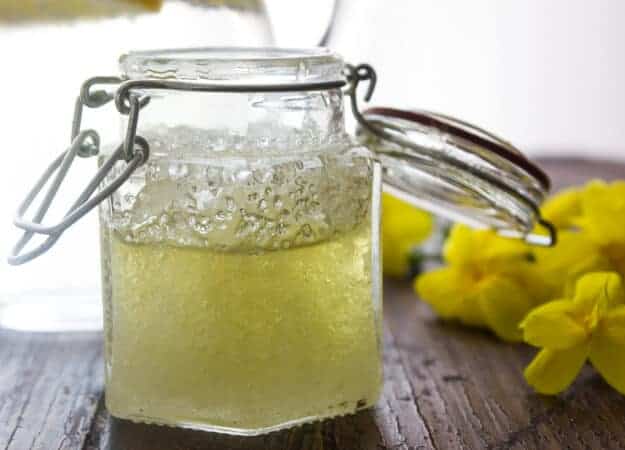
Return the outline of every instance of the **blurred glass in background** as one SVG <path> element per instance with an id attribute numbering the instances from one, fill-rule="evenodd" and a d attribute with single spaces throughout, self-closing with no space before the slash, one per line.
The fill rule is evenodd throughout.
<path id="1" fill-rule="evenodd" d="M 60 239 L 59 245 L 40 258 L 19 267 L 11 267 L 6 262 L 6 256 L 20 234 L 10 222 L 18 203 L 51 160 L 69 145 L 73 105 L 83 80 L 96 75 L 118 75 L 117 58 L 126 51 L 155 48 L 214 46 L 267 46 L 273 44 L 272 30 L 262 0 L 164 0 L 128 0 L 108 1 L 86 0 L 0 0 L 0 32 L 2 103 L 0 108 L 1 140 L 5 161 L 0 167 L 0 254 L 0 326 L 32 330 L 84 330 L 101 328 L 101 318 L 97 213 L 89 214 Z M 74 164 L 46 222 L 58 220 L 95 172 L 95 158 L 88 160 L 79 160 Z M 111 104 L 96 110 L 85 110 L 82 128 L 94 128 L 101 134 L 103 145 L 113 145 L 120 140 L 119 115 Z"/>

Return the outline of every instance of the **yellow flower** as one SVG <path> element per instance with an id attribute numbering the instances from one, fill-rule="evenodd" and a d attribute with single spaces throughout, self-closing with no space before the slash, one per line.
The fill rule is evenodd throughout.
<path id="1" fill-rule="evenodd" d="M 546 394 L 555 394 L 564 390 L 570 385 L 588 359 L 605 380 L 621 393 L 625 395 L 625 292 L 620 275 L 613 272 L 595 272 L 584 275 L 576 282 L 574 298 L 557 300 L 545 304 L 531 311 L 521 324 L 524 340 L 534 346 L 543 348 L 525 370 L 525 378 L 538 392 Z"/>
<path id="2" fill-rule="evenodd" d="M 386 275 L 397 276 L 404 276 L 408 273 L 410 252 L 431 234 L 433 225 L 431 215 L 389 194 L 383 193 L 382 218 L 383 271 Z"/>
<path id="3" fill-rule="evenodd" d="M 559 287 L 555 295 L 571 295 L 578 277 L 588 272 L 609 270 L 618 272 L 625 277 L 625 181 L 618 181 L 610 184 L 600 181 L 592 181 L 582 188 L 565 190 L 545 203 L 542 209 L 543 216 L 554 223 L 559 229 L 559 244 L 550 249 L 537 249 L 535 253 L 545 279 L 549 280 L 554 288 Z"/>
<path id="4" fill-rule="evenodd" d="M 544 287 L 535 274 L 529 247 L 521 241 L 503 238 L 488 230 L 473 230 L 463 225 L 454 225 L 444 248 L 444 258 L 446 266 L 421 275 L 415 281 L 415 288 L 419 296 L 433 308 L 439 316 L 445 319 L 456 319 L 467 325 L 489 328 L 502 339 L 510 341 L 521 341 L 522 334 L 518 326 L 527 313 L 544 298 Z"/>

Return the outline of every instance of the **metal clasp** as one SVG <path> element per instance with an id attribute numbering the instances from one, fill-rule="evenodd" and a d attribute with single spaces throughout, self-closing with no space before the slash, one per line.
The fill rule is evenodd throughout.
<path id="1" fill-rule="evenodd" d="M 90 91 L 95 84 L 120 84 L 122 80 L 115 77 L 96 77 L 86 81 L 82 87 L 80 95 L 76 101 L 72 123 L 71 143 L 68 149 L 63 152 L 50 164 L 19 206 L 13 224 L 25 231 L 12 250 L 8 258 L 9 264 L 18 265 L 29 261 L 44 253 L 55 244 L 65 230 L 81 218 L 119 188 L 149 156 L 149 146 L 146 140 L 136 134 L 139 112 L 149 101 L 148 97 L 140 98 L 133 94 L 128 96 L 128 113 L 129 117 L 125 140 L 101 166 L 94 177 L 71 206 L 61 221 L 53 225 L 44 225 L 42 221 L 47 213 L 76 156 L 86 158 L 98 155 L 100 148 L 100 138 L 97 132 L 91 129 L 80 131 L 84 106 L 98 108 L 113 100 L 115 96 L 104 90 Z M 127 165 L 119 176 L 102 188 L 94 195 L 96 190 L 118 161 L 125 161 Z M 34 201 L 51 179 L 49 187 L 31 220 L 25 219 L 26 215 Z M 43 242 L 31 250 L 22 252 L 36 234 L 48 236 Z"/>

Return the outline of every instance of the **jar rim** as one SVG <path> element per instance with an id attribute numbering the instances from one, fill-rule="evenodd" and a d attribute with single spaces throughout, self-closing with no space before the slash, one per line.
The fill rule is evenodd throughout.
<path id="1" fill-rule="evenodd" d="M 339 81 L 344 79 L 342 73 L 344 66 L 343 58 L 325 47 L 305 48 L 237 47 L 201 47 L 195 48 L 161 49 L 129 52 L 121 56 L 119 62 L 122 75 L 129 79 L 169 79 L 202 82 L 263 83 L 302 83 Z"/>

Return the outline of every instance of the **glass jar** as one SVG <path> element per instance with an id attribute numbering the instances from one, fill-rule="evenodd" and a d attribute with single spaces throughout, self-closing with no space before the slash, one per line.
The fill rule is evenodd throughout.
<path id="1" fill-rule="evenodd" d="M 469 124 L 439 114 L 382 108 L 359 112 L 357 93 L 360 83 L 369 82 L 368 99 L 376 82 L 375 72 L 369 65 L 349 66 L 338 56 L 322 48 L 307 50 L 216 48 L 134 52 L 121 57 L 122 79 L 94 78 L 85 83 L 76 109 L 73 146 L 57 160 L 21 206 L 16 224 L 28 233 L 46 234 L 46 243 L 23 254 L 25 242 L 17 243 L 10 261 L 20 264 L 46 251 L 67 228 L 93 207 L 100 203 L 102 268 L 105 321 L 106 406 L 114 417 L 235 434 L 252 435 L 355 411 L 375 405 L 382 383 L 381 343 L 380 198 L 382 180 L 390 190 L 414 203 L 475 226 L 486 226 L 536 242 L 552 243 L 555 236 L 533 235 L 536 222 L 553 229 L 539 217 L 538 207 L 548 188 L 548 178 L 509 144 Z M 58 226 L 42 227 L 39 213 L 32 222 L 24 219 L 31 202 L 52 172 L 71 163 L 73 157 L 99 154 L 100 170 Z M 99 150 L 94 130 L 79 131 L 81 106 L 97 107 L 113 99 L 124 120 L 124 142 L 113 150 Z M 358 140 L 345 133 L 344 94 L 360 127 Z M 94 86 L 103 83 L 119 84 L 113 95 Z"/>
<path id="2" fill-rule="evenodd" d="M 244 434 L 257 434 L 293 424 L 356 411 L 376 403 L 381 383 L 379 223 L 380 174 L 366 149 L 351 142 L 343 130 L 343 93 L 339 88 L 311 92 L 213 93 L 150 91 L 150 102 L 141 113 L 137 133 L 149 141 L 150 159 L 101 207 L 102 255 L 106 339 L 107 407 L 114 417 Z M 122 60 L 122 73 L 130 79 L 150 78 L 163 73 L 175 79 L 248 83 L 301 83 L 338 81 L 344 64 L 329 52 L 252 51 L 227 49 L 196 52 L 164 52 L 126 55 Z"/>

